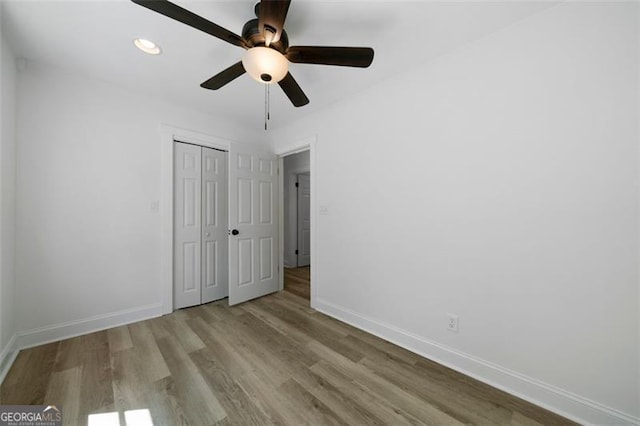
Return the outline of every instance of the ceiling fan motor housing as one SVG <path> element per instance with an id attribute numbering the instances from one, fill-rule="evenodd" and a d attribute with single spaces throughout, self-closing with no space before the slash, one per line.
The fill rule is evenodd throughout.
<path id="1" fill-rule="evenodd" d="M 242 37 L 247 43 L 249 47 L 265 46 L 265 35 L 259 31 L 259 19 L 252 19 L 244 24 L 242 32 Z M 283 29 L 279 40 L 271 43 L 269 47 L 278 51 L 282 54 L 285 54 L 289 46 L 288 36 L 285 30 Z"/>

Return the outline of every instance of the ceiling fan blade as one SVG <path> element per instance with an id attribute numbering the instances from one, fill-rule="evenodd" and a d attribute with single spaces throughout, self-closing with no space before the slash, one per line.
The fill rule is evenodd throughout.
<path id="1" fill-rule="evenodd" d="M 280 38 L 290 3 L 290 0 L 261 0 L 259 8 L 259 30 L 261 34 L 265 34 L 265 25 L 266 25 L 276 32 L 273 38 L 273 42 L 277 42 Z"/>
<path id="2" fill-rule="evenodd" d="M 200 85 L 203 88 L 213 90 L 217 90 L 240 76 L 245 73 L 244 67 L 241 61 L 222 71 Z"/>
<path id="3" fill-rule="evenodd" d="M 374 55 L 373 49 L 366 47 L 331 47 L 309 46 L 292 46 L 287 50 L 286 55 L 287 59 L 291 62 L 296 63 L 316 64 L 367 68 L 372 63 Z"/>
<path id="4" fill-rule="evenodd" d="M 293 104 L 294 106 L 299 107 L 303 106 L 309 103 L 309 100 L 291 74 L 287 72 L 287 75 L 278 83 L 287 96 Z"/>
<path id="5" fill-rule="evenodd" d="M 240 47 L 247 48 L 245 41 L 240 36 L 214 23 L 179 6 L 166 0 L 131 0 L 135 3 L 156 12 L 185 24 L 202 31 L 227 42 Z"/>

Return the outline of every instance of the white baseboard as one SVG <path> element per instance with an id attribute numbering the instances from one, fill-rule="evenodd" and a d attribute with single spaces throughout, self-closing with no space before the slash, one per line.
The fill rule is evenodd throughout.
<path id="1" fill-rule="evenodd" d="M 318 298 L 313 305 L 315 309 L 427 358 L 544 408 L 582 424 L 599 425 L 640 425 L 640 419 L 580 396 L 462 352 L 374 319 Z"/>
<path id="2" fill-rule="evenodd" d="M 16 345 L 20 350 L 73 337 L 127 324 L 152 318 L 157 317 L 162 315 L 162 304 L 159 303 L 91 317 L 79 320 L 71 321 L 33 329 L 16 333 Z"/>
<path id="3" fill-rule="evenodd" d="M 9 341 L 5 346 L 0 353 L 0 384 L 3 382 L 9 370 L 13 364 L 17 356 L 19 351 L 16 345 L 16 335 L 13 335 Z"/>

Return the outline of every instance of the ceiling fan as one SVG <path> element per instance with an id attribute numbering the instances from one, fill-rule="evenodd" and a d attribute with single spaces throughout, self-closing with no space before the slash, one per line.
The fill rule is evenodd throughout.
<path id="1" fill-rule="evenodd" d="M 202 31 L 229 43 L 246 49 L 243 59 L 204 82 L 200 86 L 207 89 L 217 90 L 247 72 L 254 80 L 267 84 L 278 83 L 295 107 L 307 105 L 309 100 L 296 81 L 288 71 L 289 62 L 298 63 L 343 66 L 367 68 L 372 62 L 374 55 L 373 48 L 363 47 L 289 46 L 288 36 L 284 28 L 284 24 L 291 0 L 262 0 L 256 4 L 254 10 L 257 17 L 245 23 L 240 36 L 208 20 L 166 0 L 131 0 L 137 4 Z"/>

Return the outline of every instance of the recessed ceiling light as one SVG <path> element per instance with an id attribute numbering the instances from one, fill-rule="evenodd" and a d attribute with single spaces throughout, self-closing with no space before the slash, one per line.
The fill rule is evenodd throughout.
<path id="1" fill-rule="evenodd" d="M 142 38 L 138 38 L 134 40 L 135 46 L 145 53 L 153 55 L 157 55 L 161 53 L 160 47 L 153 42 Z"/>

